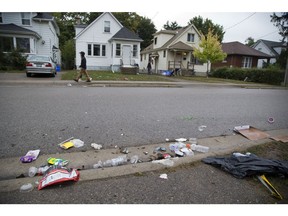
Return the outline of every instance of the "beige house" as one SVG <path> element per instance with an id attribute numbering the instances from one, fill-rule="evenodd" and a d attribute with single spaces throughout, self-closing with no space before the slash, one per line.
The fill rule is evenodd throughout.
<path id="1" fill-rule="evenodd" d="M 199 44 L 201 40 L 201 35 L 194 25 L 192 24 L 177 30 L 162 30 L 155 33 L 153 39 L 153 43 L 143 50 L 140 54 L 140 68 L 143 72 L 147 72 L 147 67 L 149 60 L 152 64 L 152 73 L 160 74 L 167 70 L 171 71 L 174 70 L 176 75 L 180 71 L 183 75 L 190 75 L 194 74 L 206 76 L 207 64 L 203 64 L 196 59 L 193 55 L 194 49 L 199 47 Z"/>

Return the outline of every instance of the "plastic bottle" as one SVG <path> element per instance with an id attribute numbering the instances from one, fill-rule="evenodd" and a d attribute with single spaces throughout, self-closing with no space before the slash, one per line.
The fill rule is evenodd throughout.
<path id="1" fill-rule="evenodd" d="M 38 168 L 37 172 L 39 175 L 43 175 L 49 170 L 50 166 L 45 165 L 47 166 L 42 166 Z"/>
<path id="2" fill-rule="evenodd" d="M 28 172 L 28 176 L 30 177 L 34 177 L 36 174 L 38 170 L 36 167 L 30 167 Z"/>
<path id="3" fill-rule="evenodd" d="M 98 161 L 98 163 L 93 165 L 94 170 L 95 169 L 104 167 L 103 166 L 103 165 L 102 161 Z"/>
<path id="4" fill-rule="evenodd" d="M 191 147 L 192 150 L 199 152 L 205 153 L 209 151 L 209 147 L 207 147 L 205 146 L 192 144 Z"/>
<path id="5" fill-rule="evenodd" d="M 132 156 L 130 160 L 131 164 L 136 164 L 137 163 L 139 159 L 138 155 L 133 155 L 135 156 Z"/>
<path id="6" fill-rule="evenodd" d="M 104 161 L 103 163 L 103 167 L 107 167 L 116 166 L 122 165 L 127 163 L 127 159 L 126 155 L 122 156 L 119 156 L 119 157 Z"/>

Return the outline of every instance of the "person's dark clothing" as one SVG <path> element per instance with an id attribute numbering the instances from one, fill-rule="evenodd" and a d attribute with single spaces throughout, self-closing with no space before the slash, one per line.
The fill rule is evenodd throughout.
<path id="1" fill-rule="evenodd" d="M 86 59 L 87 58 L 83 57 L 82 56 L 81 63 L 80 67 L 83 69 L 87 69 L 86 63 Z"/>

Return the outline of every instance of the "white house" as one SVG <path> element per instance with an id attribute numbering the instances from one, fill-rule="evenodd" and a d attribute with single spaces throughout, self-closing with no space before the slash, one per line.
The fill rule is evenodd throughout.
<path id="1" fill-rule="evenodd" d="M 57 64 L 61 64 L 61 54 L 59 48 L 59 41 L 58 37 L 60 33 L 59 28 L 55 20 L 52 15 L 48 13 L 26 12 L 0 12 L 0 51 L 4 52 L 10 52 L 14 49 L 20 49 L 23 53 L 28 55 L 31 54 L 49 55 Z"/>
<path id="2" fill-rule="evenodd" d="M 75 32 L 76 64 L 77 68 L 80 65 L 81 59 L 79 52 L 84 51 L 86 56 L 87 64 L 87 70 L 106 70 L 119 71 L 121 67 L 128 67 L 138 65 L 140 64 L 140 42 L 143 41 L 139 36 L 125 27 L 109 12 L 105 12 L 87 26 L 85 25 L 75 25 Z"/>
<path id="3" fill-rule="evenodd" d="M 272 57 L 269 62 L 271 64 L 275 63 L 276 62 L 276 58 L 280 55 L 283 49 L 287 49 L 285 48 L 287 47 L 285 42 L 279 42 L 264 40 L 260 39 L 262 40 L 258 40 L 255 44 L 254 43 L 251 47 L 257 50 L 272 56 Z M 257 66 L 258 68 L 262 68 L 263 67 L 263 63 L 267 63 L 267 60 L 265 60 L 259 59 L 258 62 Z"/>
<path id="4" fill-rule="evenodd" d="M 147 71 L 147 66 L 149 61 L 153 62 L 152 63 L 152 71 L 155 73 L 160 73 L 166 70 L 177 70 L 181 69 L 182 73 L 184 72 L 190 74 L 192 72 L 198 75 L 206 75 L 207 67 L 207 63 L 203 64 L 196 59 L 193 55 L 193 51 L 195 48 L 199 48 L 199 44 L 201 40 L 201 35 L 194 25 L 192 24 L 177 30 L 162 30 L 155 33 L 153 39 L 153 43 L 146 48 L 141 52 L 141 60 L 140 67 L 143 71 Z"/>

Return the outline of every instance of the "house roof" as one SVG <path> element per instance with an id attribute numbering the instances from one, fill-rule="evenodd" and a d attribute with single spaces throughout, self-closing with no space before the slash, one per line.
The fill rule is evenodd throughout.
<path id="1" fill-rule="evenodd" d="M 139 41 L 143 41 L 138 35 L 131 31 L 127 28 L 126 27 L 122 27 L 111 39 L 112 40 L 120 39 L 121 40 L 130 40 Z"/>
<path id="2" fill-rule="evenodd" d="M 36 16 L 33 17 L 33 19 L 50 20 L 53 20 L 53 16 L 49 13 L 44 13 L 38 12 Z"/>
<path id="3" fill-rule="evenodd" d="M 266 54 L 248 46 L 241 43 L 237 41 L 234 42 L 222 43 L 222 48 L 223 52 L 227 53 L 227 55 L 238 55 L 255 56 L 260 57 L 271 58 L 271 56 L 267 54 Z"/>
<path id="4" fill-rule="evenodd" d="M 188 29 L 192 27 L 196 32 L 199 36 L 201 36 L 200 32 L 197 29 L 193 24 L 191 24 L 187 26 L 176 30 L 162 30 L 158 32 L 157 32 L 153 35 L 155 36 L 162 33 L 167 34 L 174 34 L 174 36 L 170 39 L 162 46 L 158 48 L 154 49 L 153 48 L 153 44 L 150 45 L 142 51 L 140 52 L 143 53 L 147 53 L 165 49 L 176 49 L 184 51 L 192 51 L 193 49 L 194 48 L 182 42 L 180 44 L 179 42 L 175 43 L 174 42 L 185 33 Z"/>
<path id="5" fill-rule="evenodd" d="M 0 32 L 6 34 L 15 34 L 30 35 L 34 36 L 39 39 L 42 37 L 36 32 L 22 27 L 21 27 L 11 23 L 12 24 L 0 24 Z"/>
<path id="6" fill-rule="evenodd" d="M 112 13 L 108 12 L 105 12 L 103 13 L 99 16 L 91 23 L 84 29 L 76 35 L 74 39 L 76 39 L 86 31 L 92 26 L 93 26 L 95 22 L 96 22 L 103 16 L 107 13 L 122 27 L 124 26 L 114 17 Z"/>
<path id="7" fill-rule="evenodd" d="M 178 42 L 170 46 L 169 49 L 179 50 L 183 50 L 183 51 L 185 50 L 192 51 L 194 50 L 193 47 L 190 46 L 186 44 L 181 41 Z"/>
<path id="8" fill-rule="evenodd" d="M 279 47 L 277 48 L 281 47 L 285 48 L 286 47 L 286 43 L 284 42 L 280 42 L 270 41 L 261 39 L 259 40 L 254 44 L 252 46 L 254 49 L 258 44 L 262 43 L 261 42 L 265 44 L 268 49 L 270 49 L 270 51 L 272 51 L 275 56 L 276 56 L 280 55 L 273 49 L 277 47 Z"/>

